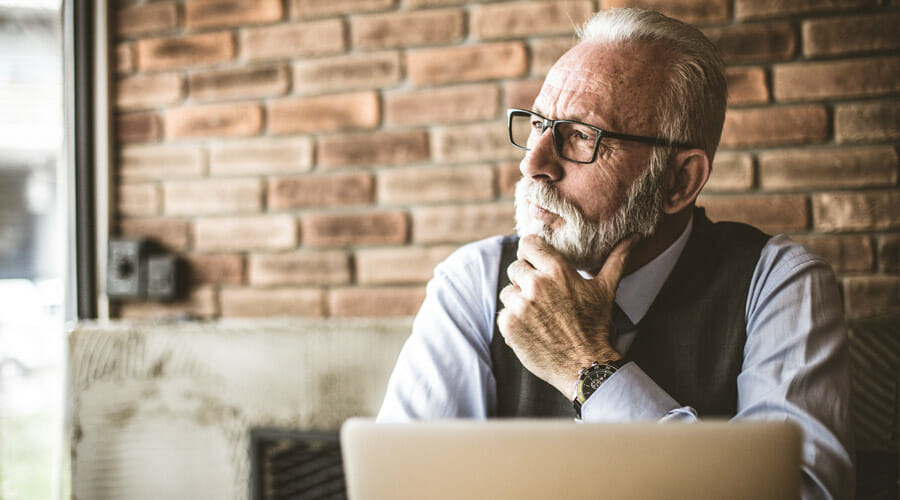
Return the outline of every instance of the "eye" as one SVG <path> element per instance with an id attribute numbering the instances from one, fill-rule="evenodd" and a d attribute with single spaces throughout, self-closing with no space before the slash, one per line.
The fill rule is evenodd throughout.
<path id="1" fill-rule="evenodd" d="M 593 141 L 592 137 L 582 131 L 578 130 L 576 130 L 574 134 L 576 139 L 578 139 L 584 141 Z"/>
<path id="2" fill-rule="evenodd" d="M 543 128 L 543 120 L 536 119 L 532 119 L 531 124 L 531 125 L 533 129 L 542 130 Z"/>

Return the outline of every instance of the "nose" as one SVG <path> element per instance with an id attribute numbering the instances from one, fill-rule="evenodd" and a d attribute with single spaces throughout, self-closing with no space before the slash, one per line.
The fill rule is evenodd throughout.
<path id="1" fill-rule="evenodd" d="M 530 177 L 536 181 L 551 182 L 559 181 L 563 174 L 561 160 L 554 147 L 552 130 L 548 129 L 532 143 L 530 150 L 520 164 L 520 169 L 523 175 Z"/>

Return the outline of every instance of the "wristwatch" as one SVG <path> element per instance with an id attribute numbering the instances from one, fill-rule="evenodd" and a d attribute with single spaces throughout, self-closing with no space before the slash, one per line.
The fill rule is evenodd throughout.
<path id="1" fill-rule="evenodd" d="M 582 406 L 593 393 L 626 362 L 623 358 L 619 360 L 601 363 L 595 361 L 590 366 L 583 368 L 579 371 L 575 389 L 573 404 L 577 418 L 581 420 L 581 410 Z"/>

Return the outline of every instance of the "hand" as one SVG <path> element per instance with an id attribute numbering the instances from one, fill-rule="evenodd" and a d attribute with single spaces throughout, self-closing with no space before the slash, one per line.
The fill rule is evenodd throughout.
<path id="1" fill-rule="evenodd" d="M 600 271 L 592 280 L 586 280 L 557 252 L 539 236 L 527 235 L 520 240 L 516 261 L 506 269 L 511 283 L 500 292 L 500 299 L 505 307 L 498 314 L 499 330 L 524 367 L 553 386 L 567 397 L 571 397 L 579 370 L 594 361 L 603 362 L 616 361 L 622 357 L 610 344 L 610 324 L 616 289 L 621 278 L 626 260 L 637 238 L 633 236 L 624 240 L 613 249 Z"/>

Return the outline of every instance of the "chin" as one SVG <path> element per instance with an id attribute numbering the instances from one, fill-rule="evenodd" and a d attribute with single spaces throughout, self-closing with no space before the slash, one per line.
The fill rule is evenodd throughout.
<path id="1" fill-rule="evenodd" d="M 536 235 L 541 237 L 549 242 L 553 234 L 553 229 L 548 225 L 530 215 L 527 203 L 517 203 L 515 215 L 515 229 L 519 237 L 530 235 Z"/>

